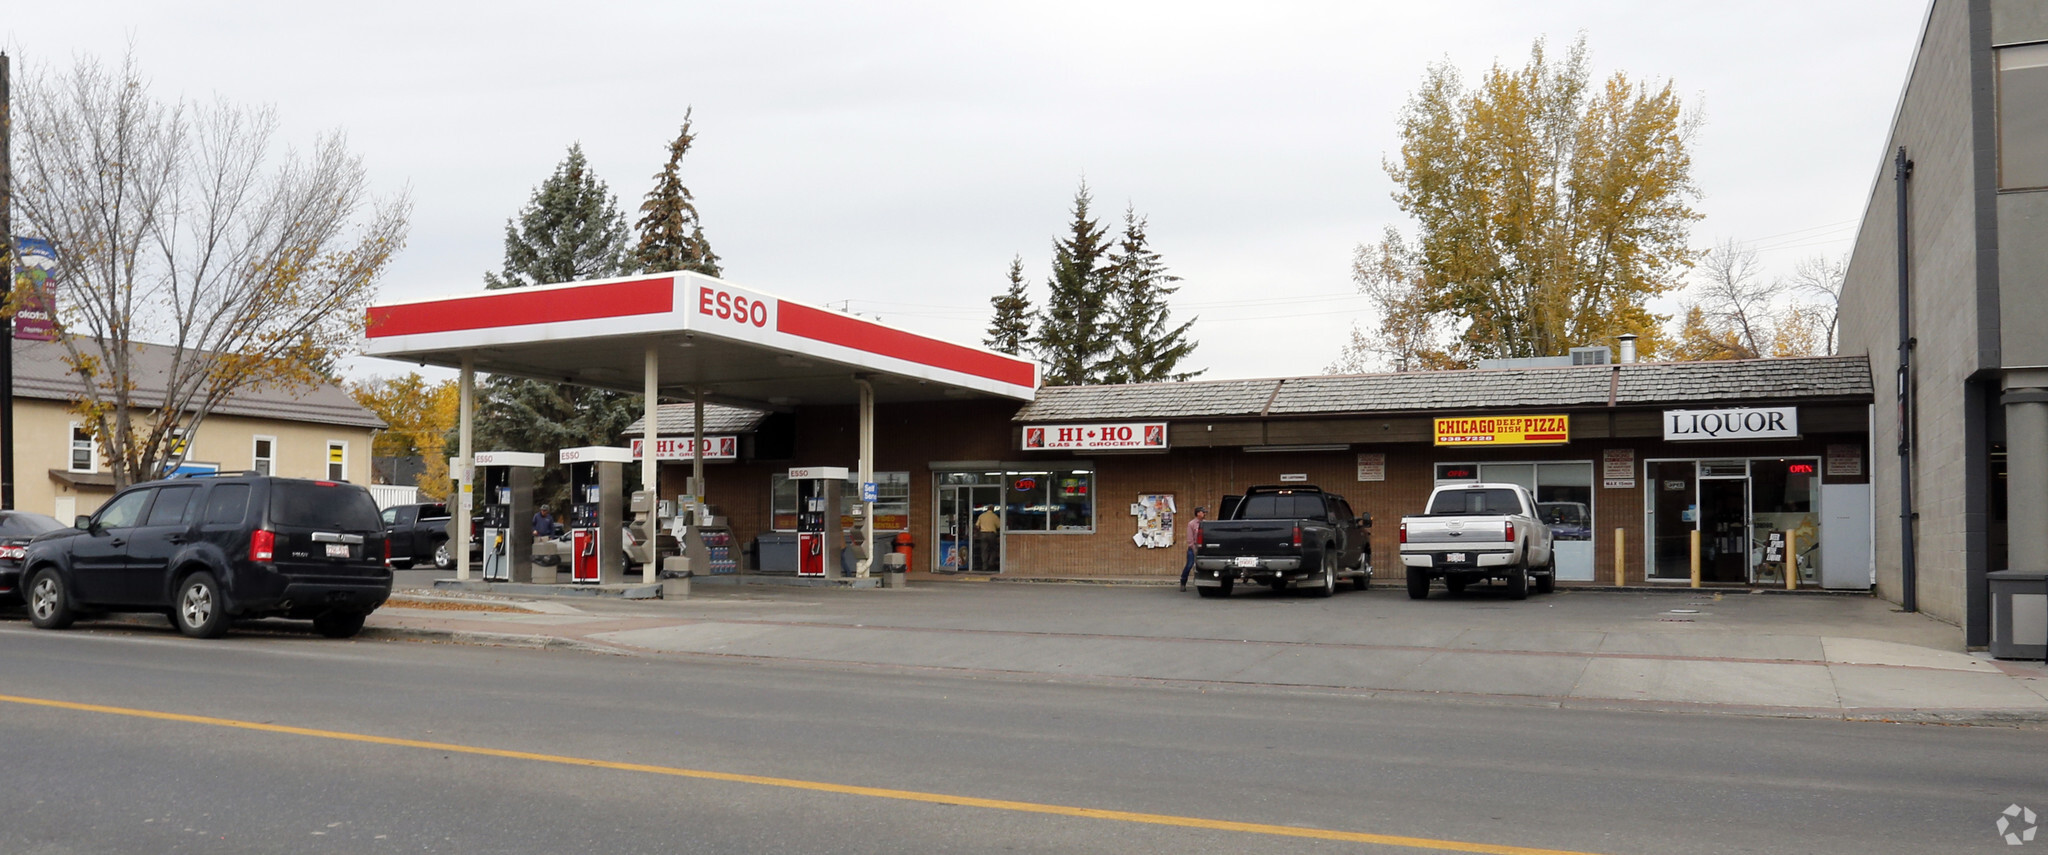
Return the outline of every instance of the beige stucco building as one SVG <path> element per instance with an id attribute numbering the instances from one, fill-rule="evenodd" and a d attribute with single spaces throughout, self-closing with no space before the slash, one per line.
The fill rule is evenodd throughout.
<path id="1" fill-rule="evenodd" d="M 370 483 L 372 440 L 384 424 L 375 414 L 355 403 L 340 386 L 329 383 L 307 390 L 257 389 L 216 407 L 192 437 L 184 461 L 185 467 L 229 471 L 252 470 L 293 477 L 332 478 L 365 484 Z M 14 346 L 15 508 L 48 514 L 64 522 L 94 510 L 113 493 L 114 480 L 99 449 L 70 405 L 84 388 L 64 363 L 62 345 L 56 342 L 15 341 Z M 136 399 L 146 404 L 160 399 L 162 390 L 149 388 L 150 366 L 166 363 L 174 349 L 157 345 L 138 345 Z"/>

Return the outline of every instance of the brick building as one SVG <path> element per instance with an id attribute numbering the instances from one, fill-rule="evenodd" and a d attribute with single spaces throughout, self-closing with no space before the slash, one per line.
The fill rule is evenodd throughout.
<path id="1" fill-rule="evenodd" d="M 1688 582 L 1690 531 L 1702 532 L 1705 579 L 1727 584 L 1779 584 L 1761 558 L 1770 531 L 1799 531 L 1805 583 L 1857 589 L 1870 587 L 1869 422 L 1873 394 L 1867 360 L 1857 357 L 1698 363 L 1620 364 L 1088 387 L 1045 387 L 1026 405 L 989 400 L 883 405 L 876 410 L 877 533 L 883 540 L 905 531 L 918 543 L 913 569 L 1043 577 L 1178 576 L 1186 544 L 1175 518 L 1253 485 L 1300 481 L 1338 492 L 1376 521 L 1374 566 L 1383 581 L 1399 581 L 1395 525 L 1401 515 L 1417 512 L 1436 483 L 1468 479 L 1523 483 L 1558 517 L 1560 582 L 1613 584 L 1617 529 L 1623 534 L 1621 569 L 1628 584 Z M 707 468 L 707 493 L 743 541 L 795 528 L 795 494 L 784 475 L 793 466 L 846 466 L 857 456 L 853 408 L 799 406 L 782 413 L 708 407 L 706 436 L 730 433 L 735 454 Z M 689 436 L 691 408 L 665 405 L 658 419 L 663 436 Z M 1520 436 L 1492 428 L 1531 416 L 1563 428 L 1563 435 Z M 689 465 L 663 464 L 661 494 L 682 494 Z M 999 524 L 993 538 L 979 536 L 984 512 L 993 509 Z"/>

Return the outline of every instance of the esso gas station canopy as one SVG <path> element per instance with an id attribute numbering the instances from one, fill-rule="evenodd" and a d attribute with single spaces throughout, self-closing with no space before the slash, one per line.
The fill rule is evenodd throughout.
<path id="1" fill-rule="evenodd" d="M 459 369 L 467 357 L 477 371 L 642 394 L 652 366 L 661 395 L 683 398 L 698 394 L 723 403 L 777 410 L 804 404 L 854 404 L 860 399 L 855 378 L 867 380 L 878 403 L 987 397 L 1031 400 L 1037 384 L 1037 365 L 1029 360 L 896 329 L 872 320 L 791 301 L 695 273 L 677 272 L 502 290 L 374 305 L 368 309 L 366 355 Z"/>

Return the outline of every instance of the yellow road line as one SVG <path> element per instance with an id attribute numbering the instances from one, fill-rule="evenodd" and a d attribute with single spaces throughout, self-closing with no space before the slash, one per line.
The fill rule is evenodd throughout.
<path id="1" fill-rule="evenodd" d="M 1583 852 L 1219 820 L 973 797 L 691 769 L 481 747 L 166 712 L 0 694 L 0 702 L 66 710 L 229 728 L 305 737 L 641 773 L 896 800 L 1157 825 L 1385 845 L 1427 850 L 1490 855 L 1594 855 Z"/>

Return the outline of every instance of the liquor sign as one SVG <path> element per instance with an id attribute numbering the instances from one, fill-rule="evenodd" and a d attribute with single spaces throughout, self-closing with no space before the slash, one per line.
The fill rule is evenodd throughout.
<path id="1" fill-rule="evenodd" d="M 1782 438 L 1797 438 L 1799 433 L 1796 407 L 1776 407 L 1772 408 L 1734 408 L 1710 410 L 1668 410 L 1663 415 L 1665 441 L 1692 441 Z"/>
<path id="2" fill-rule="evenodd" d="M 15 264 L 12 272 L 13 290 L 23 296 L 14 314 L 14 338 L 26 340 L 53 341 L 57 339 L 54 292 L 56 269 L 55 249 L 47 241 L 34 238 L 15 238 Z"/>
<path id="3" fill-rule="evenodd" d="M 656 460 L 661 461 L 686 461 L 695 459 L 695 437 L 663 437 L 656 440 Z M 708 460 L 737 460 L 737 438 L 733 436 L 705 436 L 704 458 Z M 641 459 L 644 437 L 631 440 L 631 449 L 634 459 Z"/>
<path id="4" fill-rule="evenodd" d="M 1452 445 L 1511 445 L 1564 443 L 1569 441 L 1568 415 L 1532 415 L 1519 416 L 1435 418 L 1434 444 L 1439 446 Z"/>
<path id="5" fill-rule="evenodd" d="M 1065 425 L 1034 425 L 1025 427 L 1023 433 L 1023 449 L 1028 450 L 1167 449 L 1167 424 L 1163 422 L 1138 423 Z"/>

